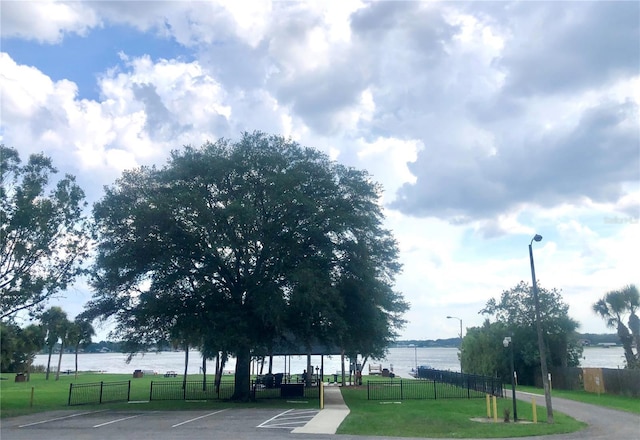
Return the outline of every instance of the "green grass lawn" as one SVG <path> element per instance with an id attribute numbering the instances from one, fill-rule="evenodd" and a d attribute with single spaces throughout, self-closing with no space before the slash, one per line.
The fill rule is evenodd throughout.
<path id="1" fill-rule="evenodd" d="M 59 380 L 55 381 L 53 374 L 47 382 L 44 374 L 31 374 L 31 382 L 21 382 L 15 383 L 15 374 L 5 374 L 1 375 L 5 380 L 0 380 L 0 417 L 5 418 L 20 415 L 51 410 L 69 409 L 68 403 L 69 387 L 71 383 L 77 384 L 90 383 L 126 381 L 131 380 L 131 401 L 149 401 L 150 381 L 175 381 L 181 378 L 165 378 L 161 375 L 148 376 L 133 379 L 131 374 L 110 374 L 80 373 L 77 378 L 73 375 L 61 375 Z M 297 408 L 318 408 L 318 403 L 317 399 L 304 400 L 293 404 L 277 399 L 266 399 L 248 403 L 235 403 L 213 400 L 205 402 L 163 401 L 156 401 L 144 403 L 114 403 L 99 405 L 81 405 L 82 409 L 109 408 L 129 408 L 136 404 L 136 409 L 155 410 L 178 410 L 224 408 L 236 405 L 244 407 L 256 406 L 261 407 L 281 407 L 288 408 L 293 405 Z M 187 380 L 202 380 L 202 375 L 190 375 Z M 223 381 L 233 381 L 233 376 L 223 376 Z M 208 381 L 213 379 L 213 375 L 208 375 Z M 33 388 L 33 401 L 31 404 L 31 396 Z"/>
<path id="2" fill-rule="evenodd" d="M 348 434 L 411 437 L 468 438 L 496 438 L 544 435 L 574 432 L 583 429 L 586 425 L 560 413 L 554 413 L 555 423 L 551 425 L 546 424 L 546 412 L 544 407 L 537 406 L 538 423 L 504 423 L 502 415 L 505 408 L 511 409 L 511 399 L 498 399 L 498 423 L 487 421 L 486 399 L 405 400 L 398 402 L 367 401 L 366 386 L 362 387 L 343 388 L 343 396 L 351 412 L 338 430 L 338 434 Z M 521 421 L 532 421 L 532 406 L 518 402 L 518 416 Z"/>
<path id="3" fill-rule="evenodd" d="M 552 390 L 552 398 L 557 397 L 581 402 L 630 412 L 640 414 L 640 398 L 635 397 L 611 395 L 607 394 L 599 394 L 582 391 Z M 519 386 L 518 390 L 537 394 L 544 395 L 544 390 L 540 388 Z"/>

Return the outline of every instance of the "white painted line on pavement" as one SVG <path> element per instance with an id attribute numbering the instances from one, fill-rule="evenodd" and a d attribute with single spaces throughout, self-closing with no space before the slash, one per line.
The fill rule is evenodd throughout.
<path id="1" fill-rule="evenodd" d="M 172 428 L 178 427 L 185 424 L 213 415 L 226 411 L 226 409 L 224 409 L 219 411 L 218 411 L 201 416 L 173 425 L 172 424 Z"/>
<path id="2" fill-rule="evenodd" d="M 258 428 L 265 427 L 264 425 L 268 424 L 268 423 L 277 418 L 292 411 L 293 411 L 293 409 L 289 409 L 289 410 L 283 412 L 271 418 L 257 426 Z"/>
<path id="3" fill-rule="evenodd" d="M 126 420 L 138 417 L 142 415 L 143 414 L 139 414 L 137 415 L 131 416 L 118 419 L 107 422 L 93 426 L 93 428 L 96 428 L 111 424 Z"/>
<path id="4" fill-rule="evenodd" d="M 45 420 L 31 423 L 18 426 L 18 428 L 22 428 L 36 425 L 50 422 L 60 420 L 71 418 L 84 415 L 102 412 L 107 410 L 99 410 L 97 411 L 93 411 L 89 412 L 79 413 L 67 416 L 50 419 Z"/>

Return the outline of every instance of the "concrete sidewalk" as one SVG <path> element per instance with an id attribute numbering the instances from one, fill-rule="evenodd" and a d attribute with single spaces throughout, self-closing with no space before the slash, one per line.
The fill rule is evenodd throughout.
<path id="1" fill-rule="evenodd" d="M 312 419 L 303 427 L 295 428 L 291 433 L 322 434 L 335 434 L 338 427 L 350 412 L 344 401 L 339 386 L 324 386 L 324 408 Z"/>

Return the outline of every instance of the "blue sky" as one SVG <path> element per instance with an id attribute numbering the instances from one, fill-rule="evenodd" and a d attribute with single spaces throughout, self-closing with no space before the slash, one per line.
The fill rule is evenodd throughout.
<path id="1" fill-rule="evenodd" d="M 93 29 L 87 36 L 73 34 L 65 36 L 63 44 L 54 44 L 15 37 L 2 38 L 2 51 L 9 53 L 16 63 L 36 67 L 54 81 L 66 79 L 74 82 L 78 88 L 78 99 L 100 100 L 100 92 L 96 79 L 106 71 L 121 66 L 121 52 L 133 57 L 147 55 L 156 60 L 160 58 L 179 58 L 189 62 L 193 58 L 190 52 L 170 38 L 159 38 L 155 35 L 144 33 L 126 26 L 116 25 L 112 27 Z"/>
<path id="2" fill-rule="evenodd" d="M 560 289 L 584 332 L 606 332 L 605 324 L 591 312 L 591 305 L 608 291 L 639 281 L 635 249 L 640 242 L 640 4 L 636 2 L 363 2 L 359 1 L 251 2 L 2 1 L 0 53 L 1 142 L 18 149 L 23 157 L 43 150 L 61 171 L 76 175 L 91 204 L 126 168 L 164 163 L 171 149 L 257 130 L 289 136 L 307 146 L 318 148 L 344 164 L 368 170 L 386 189 L 380 202 L 400 247 L 404 270 L 396 285 L 412 305 L 402 338 L 427 339 L 454 337 L 459 325 L 446 315 L 461 317 L 465 327 L 480 325 L 484 319 L 478 312 L 488 300 L 530 277 L 527 245 L 536 232 L 545 238 L 534 245 L 538 278 L 543 287 Z M 74 317 L 92 294 L 81 279 L 58 302 Z"/>

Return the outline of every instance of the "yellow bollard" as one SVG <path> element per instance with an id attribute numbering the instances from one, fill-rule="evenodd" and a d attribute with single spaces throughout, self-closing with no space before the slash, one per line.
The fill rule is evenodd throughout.
<path id="1" fill-rule="evenodd" d="M 320 409 L 324 409 L 324 386 L 323 382 L 320 382 L 320 390 L 319 388 L 320 396 Z"/>
<path id="2" fill-rule="evenodd" d="M 498 423 L 497 422 L 498 420 L 497 409 L 497 401 L 496 396 L 493 396 L 493 416 L 494 422 Z"/>
<path id="3" fill-rule="evenodd" d="M 537 423 L 537 409 L 535 397 L 532 397 L 532 407 L 533 423 Z"/>
<path id="4" fill-rule="evenodd" d="M 488 393 L 486 396 L 486 400 L 487 418 L 490 419 L 491 417 L 491 409 L 490 396 Z"/>

